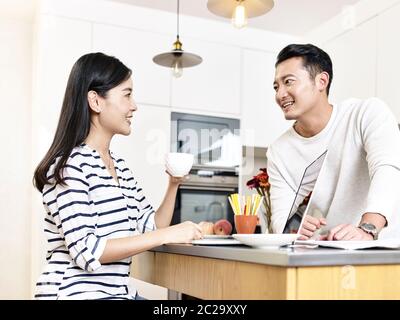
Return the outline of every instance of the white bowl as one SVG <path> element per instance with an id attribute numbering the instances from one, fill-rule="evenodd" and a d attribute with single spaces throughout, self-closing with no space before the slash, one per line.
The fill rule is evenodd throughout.
<path id="1" fill-rule="evenodd" d="M 177 177 L 182 177 L 188 174 L 190 170 L 192 167 L 194 161 L 194 157 L 193 154 L 185 153 L 168 153 L 166 157 L 166 166 L 167 170 L 172 176 Z"/>
<path id="2" fill-rule="evenodd" d="M 290 244 L 300 237 L 300 234 L 233 234 L 232 237 L 244 244 L 255 247 L 262 248 L 274 248 Z"/>

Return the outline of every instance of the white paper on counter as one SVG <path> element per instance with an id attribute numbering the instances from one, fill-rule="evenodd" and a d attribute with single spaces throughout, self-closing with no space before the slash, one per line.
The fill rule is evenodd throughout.
<path id="1" fill-rule="evenodd" d="M 199 245 L 239 245 L 243 244 L 239 241 L 234 239 L 201 239 L 197 240 L 192 240 L 192 244 Z"/>
<path id="2" fill-rule="evenodd" d="M 341 241 L 337 240 L 333 241 L 308 240 L 300 240 L 295 242 L 295 244 L 302 245 L 308 245 L 313 246 L 317 245 L 323 247 L 340 248 L 338 249 L 353 250 L 371 248 L 379 248 L 396 249 L 400 249 L 400 239 L 396 238 L 392 239 L 388 239 L 365 241 L 350 241 L 352 240 L 345 241 Z"/>

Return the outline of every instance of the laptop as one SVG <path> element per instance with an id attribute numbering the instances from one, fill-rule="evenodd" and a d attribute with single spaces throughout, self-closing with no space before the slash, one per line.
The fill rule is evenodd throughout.
<path id="1" fill-rule="evenodd" d="M 326 213 L 322 213 L 313 202 L 313 191 L 317 185 L 318 177 L 325 162 L 327 151 L 326 150 L 306 167 L 299 185 L 289 213 L 283 233 L 298 233 L 302 226 L 305 216 L 308 215 L 318 218 L 326 217 Z M 311 239 L 315 239 L 319 238 L 319 235 L 324 234 L 328 231 L 323 227 L 316 231 Z M 304 201 L 308 198 L 308 202 Z"/>

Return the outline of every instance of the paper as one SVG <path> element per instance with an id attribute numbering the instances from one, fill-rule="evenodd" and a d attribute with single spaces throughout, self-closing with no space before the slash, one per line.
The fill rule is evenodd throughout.
<path id="1" fill-rule="evenodd" d="M 204 234 L 203 239 L 234 239 L 232 235 L 205 235 Z"/>
<path id="2" fill-rule="evenodd" d="M 318 246 L 336 248 L 348 250 L 353 250 L 371 248 L 381 248 L 396 249 L 400 249 L 400 239 L 396 238 L 392 239 L 387 239 L 367 241 L 350 241 L 352 240 L 344 241 L 332 241 L 310 240 L 300 240 L 295 242 L 296 245 Z"/>
<path id="3" fill-rule="evenodd" d="M 193 239 L 192 244 L 199 245 L 240 245 L 241 243 L 240 241 L 233 239 L 200 239 L 198 240 L 194 240 Z"/>

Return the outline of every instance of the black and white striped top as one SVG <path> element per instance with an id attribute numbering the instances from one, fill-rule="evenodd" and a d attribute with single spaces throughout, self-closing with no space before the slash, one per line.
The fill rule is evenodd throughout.
<path id="1" fill-rule="evenodd" d="M 155 229 L 154 211 L 152 207 L 147 201 L 131 172 L 126 166 L 125 161 L 111 153 L 118 178 L 119 186 L 107 170 L 98 152 L 84 144 L 74 148 L 64 168 L 64 174 L 66 186 L 50 184 L 44 186 L 43 193 L 43 203 L 46 211 L 44 231 L 48 241 L 47 263 L 36 285 L 36 299 L 134 299 L 136 295 L 136 290 L 128 286 L 131 258 L 105 264 L 100 264 L 99 259 L 103 252 L 107 239 L 126 237 Z M 55 161 L 48 171 L 48 176 L 53 176 Z"/>

